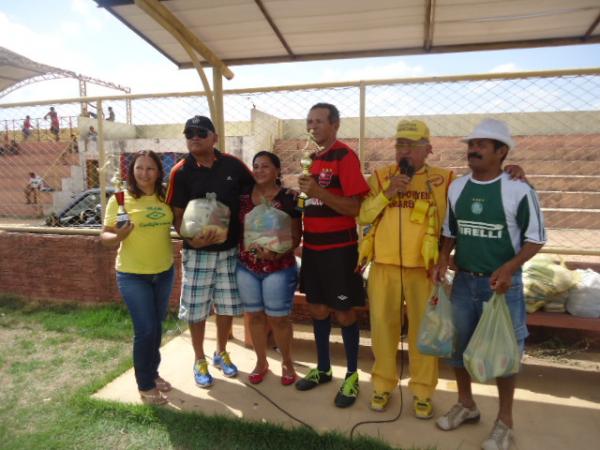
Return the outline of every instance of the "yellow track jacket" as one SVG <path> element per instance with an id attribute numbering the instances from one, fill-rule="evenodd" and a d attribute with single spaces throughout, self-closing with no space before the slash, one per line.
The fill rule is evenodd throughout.
<path id="1" fill-rule="evenodd" d="M 446 211 L 448 187 L 454 178 L 453 172 L 447 169 L 433 167 L 426 165 L 416 172 L 412 179 L 407 191 L 390 200 L 386 198 L 383 192 L 389 185 L 389 179 L 398 173 L 398 164 L 393 164 L 376 170 L 368 181 L 371 190 L 367 197 L 363 200 L 358 219 L 361 225 L 371 224 L 381 214 L 375 233 L 373 262 L 408 267 L 425 267 L 421 251 L 422 242 L 427 229 L 426 208 L 423 223 L 416 223 L 410 219 L 416 204 L 427 208 L 435 203 L 437 207 L 437 237 L 439 237 Z M 430 194 L 426 181 L 429 177 L 433 196 Z M 400 258 L 399 236 L 402 240 L 402 258 Z M 402 221 L 401 228 L 399 221 L 400 215 Z"/>

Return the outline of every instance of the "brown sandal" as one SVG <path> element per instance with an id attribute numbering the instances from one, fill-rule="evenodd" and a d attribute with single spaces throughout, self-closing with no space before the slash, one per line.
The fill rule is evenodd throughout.
<path id="1" fill-rule="evenodd" d="M 168 398 L 160 391 L 149 390 L 151 391 L 139 391 L 140 397 L 143 403 L 150 405 L 163 405 L 168 403 Z"/>
<path id="2" fill-rule="evenodd" d="M 161 392 L 168 392 L 172 390 L 172 385 L 161 377 L 159 376 L 153 381 L 155 381 L 156 389 Z"/>

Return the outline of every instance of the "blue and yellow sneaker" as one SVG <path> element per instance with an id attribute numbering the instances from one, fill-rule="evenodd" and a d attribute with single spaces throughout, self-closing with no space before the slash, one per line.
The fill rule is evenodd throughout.
<path id="1" fill-rule="evenodd" d="M 213 365 L 224 372 L 222 373 L 227 377 L 234 377 L 238 375 L 238 370 L 236 366 L 232 363 L 228 353 L 229 352 L 223 351 L 220 353 L 215 352 L 213 358 Z"/>
<path id="2" fill-rule="evenodd" d="M 202 388 L 208 388 L 214 384 L 213 378 L 208 371 L 208 365 L 206 359 L 202 359 L 196 361 L 193 368 L 196 385 Z"/>

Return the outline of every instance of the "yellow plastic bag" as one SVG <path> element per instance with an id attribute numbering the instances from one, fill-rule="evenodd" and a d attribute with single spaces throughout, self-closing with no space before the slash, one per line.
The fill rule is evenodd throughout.
<path id="1" fill-rule="evenodd" d="M 482 315 L 465 351 L 463 357 L 465 367 L 473 378 L 481 382 L 494 378 L 506 376 L 517 373 L 520 365 L 520 353 L 510 315 L 504 294 L 494 293 L 489 301 L 484 304 Z"/>
<path id="2" fill-rule="evenodd" d="M 439 241 L 437 235 L 437 207 L 434 205 L 429 208 L 428 215 L 428 226 L 422 242 L 421 252 L 424 262 L 425 269 L 427 270 L 438 262 L 439 256 Z"/>
<path id="3" fill-rule="evenodd" d="M 363 236 L 358 246 L 359 253 L 357 262 L 357 266 L 355 271 L 362 273 L 365 269 L 368 264 L 373 260 L 374 254 L 374 245 L 375 233 L 377 225 L 379 220 L 377 219 L 375 223 L 372 224 L 367 234 Z"/>
<path id="4" fill-rule="evenodd" d="M 444 288 L 441 284 L 435 286 L 429 299 L 426 312 L 422 320 L 419 332 L 417 346 L 420 352 L 427 355 L 442 357 L 451 357 L 454 345 L 455 330 L 452 319 L 452 306 Z"/>

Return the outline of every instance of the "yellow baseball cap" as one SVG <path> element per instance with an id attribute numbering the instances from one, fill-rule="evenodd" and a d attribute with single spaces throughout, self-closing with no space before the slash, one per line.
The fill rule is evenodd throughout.
<path id="1" fill-rule="evenodd" d="M 430 132 L 428 127 L 424 122 L 417 120 L 403 120 L 398 123 L 395 137 L 400 138 L 407 139 L 413 141 L 418 141 L 422 139 L 429 140 L 430 136 Z"/>

